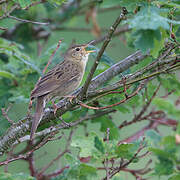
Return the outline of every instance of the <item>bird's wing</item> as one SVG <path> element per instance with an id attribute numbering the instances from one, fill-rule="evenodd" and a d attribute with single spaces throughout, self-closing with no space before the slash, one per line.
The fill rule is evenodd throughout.
<path id="1" fill-rule="evenodd" d="M 59 87 L 69 83 L 73 81 L 73 79 L 76 79 L 79 74 L 80 69 L 75 65 L 70 62 L 64 62 L 60 64 L 59 64 L 56 66 L 41 78 L 37 83 L 34 89 L 31 94 L 31 98 L 35 98 L 40 96 L 48 94 L 53 91 Z"/>

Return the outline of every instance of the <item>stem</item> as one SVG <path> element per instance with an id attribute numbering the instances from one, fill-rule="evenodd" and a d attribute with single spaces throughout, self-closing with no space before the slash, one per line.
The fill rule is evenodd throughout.
<path id="1" fill-rule="evenodd" d="M 112 26 L 111 26 L 105 41 L 104 42 L 99 52 L 98 53 L 98 54 L 92 67 L 85 83 L 80 94 L 82 100 L 83 98 L 86 94 L 88 88 L 93 77 L 94 73 L 95 72 L 98 65 L 100 61 L 101 57 L 103 54 L 106 48 L 111 40 L 111 38 L 116 29 L 120 23 L 124 18 L 127 12 L 126 9 L 122 9 L 122 11 L 120 15 L 116 20 Z"/>

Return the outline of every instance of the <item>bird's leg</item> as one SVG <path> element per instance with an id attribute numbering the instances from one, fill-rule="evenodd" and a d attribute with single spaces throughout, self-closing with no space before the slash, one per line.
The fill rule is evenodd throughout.
<path id="1" fill-rule="evenodd" d="M 52 102 L 52 103 L 54 111 L 54 116 L 56 116 L 56 113 L 58 109 L 58 107 L 55 103 L 53 99 Z"/>
<path id="2" fill-rule="evenodd" d="M 66 96 L 62 96 L 65 98 L 69 98 L 70 103 L 73 104 L 73 99 L 77 97 L 72 95 L 68 95 Z"/>
<path id="3" fill-rule="evenodd" d="M 67 127 L 71 127 L 71 123 L 68 123 L 63 120 L 61 116 L 59 118 L 62 123 Z"/>
<path id="4" fill-rule="evenodd" d="M 56 114 L 56 113 L 58 109 L 58 107 L 55 103 L 53 99 L 52 102 L 52 103 L 54 111 L 54 116 L 57 117 Z M 70 123 L 66 123 L 62 118 L 61 115 L 59 118 L 63 124 L 67 127 L 71 127 L 71 124 Z"/>

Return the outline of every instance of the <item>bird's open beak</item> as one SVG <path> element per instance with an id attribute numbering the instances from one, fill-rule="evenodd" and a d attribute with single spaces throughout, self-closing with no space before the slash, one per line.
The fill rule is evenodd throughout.
<path id="1" fill-rule="evenodd" d="M 86 50 L 85 48 L 89 46 L 87 45 L 89 45 L 93 42 L 95 41 L 93 40 L 94 41 L 91 41 L 85 45 L 84 44 L 84 48 L 86 52 L 87 53 L 91 53 L 96 51 L 94 50 Z"/>
<path id="2" fill-rule="evenodd" d="M 91 53 L 96 51 L 94 50 L 87 50 L 89 51 L 85 50 L 86 52 L 87 53 Z"/>
<path id="3" fill-rule="evenodd" d="M 86 50 L 85 48 L 90 44 L 88 44 L 84 46 L 84 50 L 87 52 L 85 53 L 91 53 L 96 51 L 94 50 Z"/>

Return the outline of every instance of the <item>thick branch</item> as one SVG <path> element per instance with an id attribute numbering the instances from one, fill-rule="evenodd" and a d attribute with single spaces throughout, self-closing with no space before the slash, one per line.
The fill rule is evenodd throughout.
<path id="1" fill-rule="evenodd" d="M 144 59 L 147 56 L 142 55 L 139 51 L 119 62 L 111 67 L 107 70 L 96 77 L 91 81 L 90 87 L 96 88 L 103 84 L 114 77 L 115 76 L 131 67 Z M 1 137 L 0 142 L 0 151 L 2 154 L 10 148 L 15 141 L 18 141 L 19 138 L 24 136 L 30 129 L 31 117 L 25 117 L 25 118 L 17 123 L 16 123 L 8 129 L 5 135 Z M 59 109 L 57 110 L 58 115 L 62 115 L 73 107 L 71 103 L 66 99 L 62 99 L 57 105 Z M 48 108 L 47 108 L 42 119 L 41 123 L 45 123 L 51 121 L 56 118 L 54 115 L 53 111 Z M 79 88 L 76 93 L 80 92 Z"/>
<path id="2" fill-rule="evenodd" d="M 131 67 L 136 63 L 137 63 L 141 61 L 146 57 L 139 52 L 138 51 L 139 55 L 137 59 L 137 51 L 135 54 L 130 56 L 124 60 L 120 63 L 115 64 L 113 67 L 109 68 L 109 71 L 107 70 L 96 77 L 92 80 L 90 86 L 95 88 L 98 87 L 114 77 L 120 73 L 126 70 Z M 0 153 L 2 154 L 8 150 L 19 138 L 24 136 L 30 130 L 30 126 L 32 119 L 31 117 L 26 117 L 22 120 L 21 120 L 10 127 L 7 131 L 5 135 L 1 137 L 0 142 Z M 78 101 L 76 102 L 77 98 L 76 97 L 74 102 L 73 100 L 73 104 L 70 102 L 68 98 L 64 98 L 66 99 L 61 100 L 57 105 L 59 109 L 57 111 L 57 116 L 59 116 L 70 110 L 75 106 L 78 105 Z M 56 118 L 52 109 L 47 108 L 45 111 L 40 125 L 54 120 Z M 96 92 L 94 88 L 94 91 L 89 91 L 87 98 L 91 98 L 96 96 L 100 94 L 99 90 L 97 91 Z M 173 64 L 178 63 L 177 66 L 179 66 L 179 61 L 175 56 L 173 60 L 173 57 L 170 62 L 168 60 L 163 62 L 162 63 L 167 64 L 165 63 Z M 144 78 L 145 77 L 142 78 L 137 80 L 138 81 L 146 79 L 152 77 L 148 77 Z M 76 94 L 77 96 L 80 91 L 80 89 L 75 92 L 75 96 Z M 114 88 L 118 89 L 117 88 L 121 86 L 119 83 Z M 159 67 L 159 64 L 162 64 L 161 63 L 157 63 L 154 67 Z M 59 129 L 63 129 L 68 128 L 65 126 Z M 135 80 L 129 83 L 132 83 L 137 81 Z M 155 74 L 159 75 L 159 72 Z M 99 81 L 100 77 L 102 79 Z M 113 75 L 111 74 L 114 73 Z"/>

